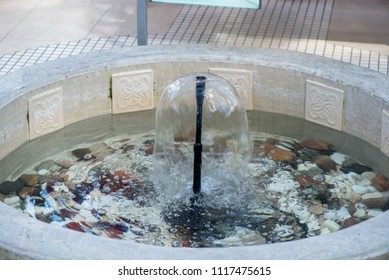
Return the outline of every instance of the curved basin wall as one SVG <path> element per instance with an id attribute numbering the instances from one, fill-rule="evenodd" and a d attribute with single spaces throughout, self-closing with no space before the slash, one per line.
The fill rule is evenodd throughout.
<path id="1" fill-rule="evenodd" d="M 76 56 L 27 68 L 0 78 L 0 160 L 24 143 L 59 130 L 72 123 L 98 116 L 155 109 L 164 88 L 180 76 L 194 72 L 211 72 L 228 78 L 244 99 L 247 110 L 277 113 L 307 120 L 312 123 L 329 128 L 335 133 L 344 132 L 363 140 L 380 150 L 384 156 L 389 156 L 389 99 L 386 95 L 389 91 L 389 78 L 385 75 L 348 64 L 305 54 L 279 50 L 251 48 L 225 48 L 205 46 L 157 46 L 115 50 Z M 372 258 L 389 252 L 389 232 L 383 225 L 389 222 L 387 213 L 356 226 L 333 234 L 281 244 L 261 245 L 261 250 L 251 247 L 212 249 L 192 249 L 160 248 L 89 236 L 37 222 L 0 203 L 0 212 L 12 218 L 0 221 L 0 249 L 15 256 L 30 258 L 131 258 L 125 250 L 139 250 L 138 258 L 230 258 L 305 258 Z M 107 245 L 118 250 L 115 254 L 107 253 Z M 362 234 L 367 226 L 377 230 Z M 364 155 L 362 150 L 361 157 L 369 161 L 368 155 Z M 383 168 L 380 171 L 388 175 L 389 171 Z M 48 234 L 58 236 L 55 241 Z M 89 246 L 89 250 L 79 250 L 85 246 Z M 327 140 L 333 142 L 330 133 Z M 343 243 L 341 251 L 337 246 Z M 376 241 L 371 241 L 372 235 Z"/>

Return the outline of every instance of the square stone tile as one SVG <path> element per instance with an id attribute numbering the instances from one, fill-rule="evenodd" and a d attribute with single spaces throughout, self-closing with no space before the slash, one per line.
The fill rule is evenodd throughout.
<path id="1" fill-rule="evenodd" d="M 382 112 L 382 121 L 381 140 L 381 151 L 388 156 L 389 156 L 389 112 L 388 112 L 384 110 Z"/>
<path id="2" fill-rule="evenodd" d="M 143 70 L 137 71 L 113 74 L 112 77 L 112 110 L 113 114 L 146 110 L 154 108 L 154 96 L 153 98 L 154 85 L 153 70 Z"/>
<path id="3" fill-rule="evenodd" d="M 29 125 L 30 139 L 34 139 L 41 136 L 55 131 L 60 129 L 64 127 L 63 104 L 63 99 L 62 88 L 59 87 L 39 94 L 32 97 L 28 99 Z"/>
<path id="4" fill-rule="evenodd" d="M 246 110 L 253 110 L 253 74 L 251 71 L 235 69 L 221 68 L 209 68 L 209 72 L 220 76 L 228 80 L 235 88 L 237 92 L 242 99 L 245 103 Z"/>
<path id="5" fill-rule="evenodd" d="M 345 95 L 344 91 L 339 89 L 328 86 L 324 84 L 319 83 L 307 80 L 306 87 L 305 119 L 309 121 L 341 131 L 343 126 L 344 97 Z"/>

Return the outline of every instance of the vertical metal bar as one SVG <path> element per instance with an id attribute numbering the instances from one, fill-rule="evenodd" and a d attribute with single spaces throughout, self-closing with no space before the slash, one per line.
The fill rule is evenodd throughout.
<path id="1" fill-rule="evenodd" d="M 202 76 L 198 76 L 196 79 L 196 100 L 197 104 L 196 119 L 196 137 L 194 145 L 194 158 L 193 181 L 193 191 L 195 196 L 200 194 L 201 189 L 201 176 L 202 154 L 202 145 L 201 141 L 202 133 L 202 126 L 203 104 L 205 87 L 205 83 L 206 77 Z"/>
<path id="2" fill-rule="evenodd" d="M 148 45 L 147 38 L 148 34 L 147 23 L 147 0 L 137 0 L 137 32 L 138 46 L 144 45 Z"/>

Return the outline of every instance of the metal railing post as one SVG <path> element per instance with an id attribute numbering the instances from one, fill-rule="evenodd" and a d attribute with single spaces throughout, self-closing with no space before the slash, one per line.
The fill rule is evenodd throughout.
<path id="1" fill-rule="evenodd" d="M 137 36 L 138 46 L 146 45 L 148 44 L 147 39 L 148 35 L 147 20 L 147 0 L 137 0 Z"/>

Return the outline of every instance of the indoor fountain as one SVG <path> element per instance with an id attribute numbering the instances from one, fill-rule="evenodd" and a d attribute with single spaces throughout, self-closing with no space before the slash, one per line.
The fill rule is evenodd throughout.
<path id="1" fill-rule="evenodd" d="M 34 66 L 1 78 L 0 101 L 0 149 L 1 214 L 7 218 L 0 221 L 0 253 L 6 258 L 77 259 L 326 259 L 380 258 L 389 252 L 388 221 L 388 175 L 389 101 L 385 94 L 389 89 L 389 78 L 385 75 L 348 64 L 310 55 L 280 50 L 199 46 L 189 49 L 182 46 L 158 46 L 91 53 Z"/>

